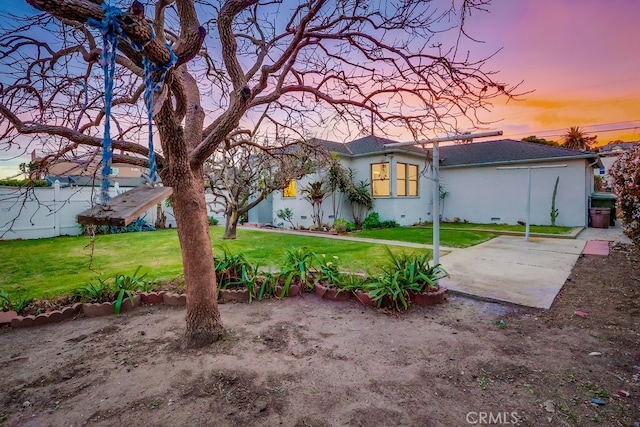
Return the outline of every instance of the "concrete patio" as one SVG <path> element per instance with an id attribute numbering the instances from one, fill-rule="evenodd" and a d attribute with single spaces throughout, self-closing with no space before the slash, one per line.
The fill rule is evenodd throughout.
<path id="1" fill-rule="evenodd" d="M 558 293 L 571 273 L 573 266 L 583 250 L 588 240 L 599 240 L 629 242 L 618 227 L 606 229 L 587 228 L 579 234 L 576 239 L 561 239 L 532 237 L 527 241 L 523 237 L 501 236 L 476 246 L 464 249 L 458 249 L 441 257 L 441 264 L 451 274 L 451 278 L 443 279 L 440 283 L 453 292 L 493 301 L 497 301 L 538 308 L 549 309 Z"/>

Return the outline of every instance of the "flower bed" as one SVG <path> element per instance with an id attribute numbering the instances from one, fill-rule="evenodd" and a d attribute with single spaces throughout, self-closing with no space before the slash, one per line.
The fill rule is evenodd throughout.
<path id="1" fill-rule="evenodd" d="M 448 275 L 439 265 L 430 266 L 428 256 L 406 255 L 396 256 L 389 250 L 389 262 L 378 276 L 364 277 L 340 272 L 337 265 L 338 258 L 313 253 L 303 248 L 293 248 L 286 252 L 280 271 L 276 274 L 260 272 L 258 266 L 251 266 L 243 256 L 234 256 L 223 250 L 224 257 L 216 261 L 216 274 L 219 285 L 219 302 L 251 302 L 255 299 L 280 298 L 300 295 L 305 291 L 314 291 L 319 298 L 347 302 L 353 294 L 362 303 L 387 310 L 396 311 L 407 309 L 411 303 L 418 305 L 432 305 L 445 301 L 446 289 L 437 285 L 437 279 Z M 83 316 L 90 317 L 114 314 L 130 310 L 143 304 L 161 304 L 181 307 L 187 304 L 186 294 L 181 292 L 184 287 L 181 280 L 157 284 L 143 280 L 146 274 L 138 276 L 139 268 L 131 275 L 118 274 L 112 279 L 98 279 L 98 283 L 89 283 L 78 289 L 77 294 L 53 300 L 40 300 L 30 303 L 22 298 L 12 298 L 5 292 L 0 293 L 0 310 L 0 324 L 9 324 L 14 327 L 36 326 Z"/>

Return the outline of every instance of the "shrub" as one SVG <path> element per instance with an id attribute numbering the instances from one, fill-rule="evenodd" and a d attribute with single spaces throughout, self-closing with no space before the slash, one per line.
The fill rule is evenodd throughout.
<path id="1" fill-rule="evenodd" d="M 380 220 L 378 212 L 370 212 L 364 220 L 362 226 L 362 228 L 366 230 L 367 229 L 380 228 Z"/>
<path id="2" fill-rule="evenodd" d="M 322 280 L 327 281 L 329 286 L 340 286 L 343 281 L 343 276 L 339 269 L 337 264 L 338 258 L 337 256 L 333 256 L 332 258 L 328 260 L 325 254 L 314 254 L 318 266 L 319 272 L 317 280 Z"/>
<path id="3" fill-rule="evenodd" d="M 139 217 L 132 223 L 126 226 L 109 226 L 105 225 L 101 226 L 91 226 L 87 227 L 83 225 L 79 225 L 80 229 L 82 235 L 91 235 L 91 227 L 94 227 L 94 233 L 97 235 L 118 234 L 132 232 L 155 231 L 155 227 L 152 225 L 146 222 L 146 214 L 140 217 Z"/>
<path id="4" fill-rule="evenodd" d="M 278 210 L 276 214 L 278 218 L 282 219 L 290 224 L 292 229 L 296 229 L 296 227 L 293 222 L 293 212 L 290 208 L 286 208 L 284 209 Z"/>
<path id="5" fill-rule="evenodd" d="M 309 288 L 312 288 L 313 274 L 318 271 L 313 268 L 315 253 L 305 248 L 293 247 L 286 251 L 282 261 L 279 275 L 279 279 L 283 281 L 283 288 L 280 296 L 282 297 L 287 294 L 291 283 L 298 282 L 305 285 Z"/>
<path id="6" fill-rule="evenodd" d="M 19 179 L 0 179 L 0 186 L 26 187 L 47 187 L 50 185 L 46 182 L 41 180 Z"/>
<path id="7" fill-rule="evenodd" d="M 0 311 L 14 311 L 19 313 L 30 303 L 32 299 L 30 299 L 21 294 L 9 295 L 7 291 L 0 289 Z"/>
<path id="8" fill-rule="evenodd" d="M 214 226 L 218 225 L 219 222 L 218 219 L 214 218 L 213 216 L 209 216 L 208 218 L 208 222 L 209 226 Z"/>
<path id="9" fill-rule="evenodd" d="M 362 224 L 362 216 L 367 212 L 373 208 L 374 200 L 370 190 L 370 184 L 366 181 L 361 181 L 357 184 L 353 181 L 353 177 L 356 171 L 350 170 L 349 174 L 350 176 L 350 183 L 344 190 L 347 199 L 351 204 L 353 217 L 356 228 L 361 228 Z"/>
<path id="10" fill-rule="evenodd" d="M 132 275 L 122 274 L 116 274 L 113 279 L 105 279 L 97 278 L 98 283 L 89 282 L 75 290 L 74 294 L 80 297 L 81 301 L 99 303 L 101 302 L 114 301 L 114 310 L 115 314 L 120 314 L 121 306 L 125 299 L 129 298 L 133 304 L 135 294 L 140 291 L 147 292 L 152 289 L 152 283 L 146 280 L 147 274 L 138 275 L 142 266 L 138 266 Z"/>
<path id="11" fill-rule="evenodd" d="M 437 280 L 449 275 L 439 264 L 430 266 L 430 255 L 405 254 L 395 255 L 386 247 L 389 258 L 389 262 L 382 268 L 382 273 L 373 277 L 364 285 L 364 289 L 376 303 L 377 307 L 380 308 L 385 298 L 390 302 L 390 309 L 398 310 L 407 309 L 409 304 L 409 292 L 417 293 L 438 290 Z"/>
<path id="12" fill-rule="evenodd" d="M 399 224 L 394 220 L 388 220 L 380 222 L 380 228 L 392 228 L 399 227 Z"/>
<path id="13" fill-rule="evenodd" d="M 350 232 L 355 230 L 355 225 L 353 221 L 348 220 L 340 218 L 339 218 L 334 221 L 333 227 L 335 231 L 339 233 L 343 233 Z"/>
<path id="14" fill-rule="evenodd" d="M 624 232 L 636 245 L 640 245 L 640 145 L 622 154 L 612 166 L 609 173 L 613 181 L 613 189 L 617 196 L 617 207 L 622 217 L 622 228 Z"/>
<path id="15" fill-rule="evenodd" d="M 112 293 L 112 289 L 106 279 L 102 279 L 98 278 L 98 283 L 89 282 L 75 290 L 74 293 L 80 296 L 82 302 L 98 303 L 110 300 Z"/>
<path id="16" fill-rule="evenodd" d="M 253 271 L 253 268 L 244 255 L 240 254 L 234 255 L 224 246 L 220 245 L 216 245 L 215 248 L 222 252 L 222 256 L 214 256 L 215 273 L 217 278 L 218 286 L 222 289 L 229 287 L 238 286 L 242 285 L 243 280 L 242 280 L 249 270 Z"/>
<path id="17" fill-rule="evenodd" d="M 371 212 L 365 219 L 363 222 L 362 228 L 365 229 L 388 228 L 392 228 L 400 226 L 395 220 L 380 221 L 379 214 L 376 212 Z"/>

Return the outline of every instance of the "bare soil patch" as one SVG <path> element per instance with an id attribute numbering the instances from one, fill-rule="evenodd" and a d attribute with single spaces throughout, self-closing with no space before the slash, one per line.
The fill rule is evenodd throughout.
<path id="1" fill-rule="evenodd" d="M 98 425 L 335 426 L 394 426 L 399 425 L 454 426 L 473 425 L 483 414 L 525 426 L 633 426 L 640 418 L 640 254 L 626 246 L 615 246 L 608 257 L 582 256 L 550 311 L 532 310 L 452 296 L 444 305 L 424 308 L 414 307 L 399 316 L 386 315 L 353 302 L 344 303 L 322 300 L 314 295 L 246 304 L 225 304 L 220 307 L 229 333 L 226 339 L 202 351 L 175 351 L 175 343 L 183 327 L 184 310 L 162 306 L 143 307 L 121 316 L 82 319 L 29 329 L 0 328 L 0 415 L 3 425 L 19 426 Z M 591 398 L 601 399 L 605 405 L 592 405 Z M 630 393 L 629 397 L 618 397 L 619 389 Z M 576 309 L 587 313 L 586 318 L 575 315 Z"/>

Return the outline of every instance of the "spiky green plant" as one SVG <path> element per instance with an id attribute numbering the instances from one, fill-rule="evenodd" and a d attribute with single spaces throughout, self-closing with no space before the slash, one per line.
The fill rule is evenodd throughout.
<path id="1" fill-rule="evenodd" d="M 556 200 L 557 192 L 559 181 L 559 175 L 556 179 L 553 192 L 552 199 L 551 210 L 550 214 L 551 220 L 551 225 L 554 226 L 556 225 L 556 218 L 558 217 L 559 213 L 558 209 L 556 207 Z"/>

